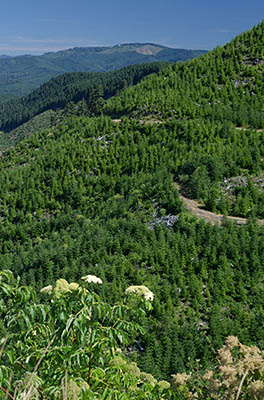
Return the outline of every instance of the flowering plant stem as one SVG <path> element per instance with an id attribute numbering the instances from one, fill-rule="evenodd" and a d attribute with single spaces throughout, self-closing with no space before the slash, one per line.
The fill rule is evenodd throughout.
<path id="1" fill-rule="evenodd" d="M 241 380 L 238 390 L 236 397 L 236 400 L 238 400 L 240 395 L 241 390 L 243 385 L 243 383 L 247 375 L 248 375 L 249 369 L 247 369 L 244 374 Z"/>

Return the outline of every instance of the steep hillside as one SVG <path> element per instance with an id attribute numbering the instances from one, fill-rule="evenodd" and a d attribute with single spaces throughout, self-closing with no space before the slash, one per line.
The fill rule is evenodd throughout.
<path id="1" fill-rule="evenodd" d="M 153 76 L 145 80 L 138 86 L 130 89 L 109 103 L 109 114 L 123 115 L 154 116 L 160 119 L 174 118 L 172 120 L 187 120 L 199 118 L 222 121 L 231 121 L 238 126 L 245 126 L 249 125 L 259 128 L 263 127 L 264 116 L 261 104 L 263 99 L 263 79 L 264 57 L 263 53 L 264 43 L 264 24 L 263 22 L 252 30 L 239 36 L 222 48 L 218 48 L 204 56 L 182 64 L 174 64 L 165 71 L 157 76 Z"/>
<path id="2" fill-rule="evenodd" d="M 98 72 L 69 73 L 61 75 L 50 80 L 28 95 L 16 100 L 13 100 L 2 105 L 0 112 L 0 129 L 5 130 L 13 129 L 37 115 L 47 110 L 63 109 L 70 101 L 75 103 L 83 99 L 89 103 L 90 113 L 94 114 L 94 104 L 91 104 L 98 96 L 107 99 L 126 87 L 137 84 L 141 79 L 150 74 L 161 70 L 168 66 L 168 63 L 162 62 L 151 63 L 128 66 L 120 70 L 106 73 Z"/>
<path id="3" fill-rule="evenodd" d="M 264 77 L 264 21 L 252 30 L 241 35 L 222 48 L 218 48 L 204 56 L 180 65 L 176 64 L 158 74 L 147 78 L 135 87 L 130 88 L 108 102 L 107 112 L 118 119 L 123 115 L 138 119 L 145 119 L 168 122 L 176 127 L 181 126 L 181 133 L 176 138 L 189 149 L 185 160 L 176 162 L 174 169 L 175 177 L 184 187 L 187 194 L 203 202 L 209 210 L 236 216 L 247 216 L 250 212 L 264 218 L 264 203 L 263 184 L 264 180 L 263 145 L 264 112 L 263 107 Z"/>
<path id="4" fill-rule="evenodd" d="M 98 289 L 100 296 L 111 304 L 118 303 L 128 285 L 146 285 L 155 295 L 150 316 L 140 320 L 146 332 L 126 349 L 126 355 L 143 369 L 159 379 L 170 379 L 171 374 L 205 368 L 213 364 L 216 352 L 223 344 L 226 336 L 235 335 L 243 343 L 264 348 L 263 322 L 264 316 L 264 298 L 263 273 L 264 257 L 263 226 L 256 224 L 256 217 L 262 217 L 264 197 L 261 190 L 254 185 L 264 172 L 263 97 L 263 23 L 251 31 L 238 37 L 230 44 L 193 61 L 173 66 L 145 78 L 136 86 L 122 90 L 118 95 L 108 100 L 105 109 L 108 114 L 92 118 L 82 115 L 65 118 L 56 126 L 33 135 L 0 155 L 0 266 L 21 276 L 21 283 L 34 285 L 38 289 L 63 277 L 71 283 L 88 274 L 99 275 L 103 282 Z M 213 226 L 185 211 L 175 181 L 180 182 L 186 194 L 204 200 L 206 206 L 247 216 L 249 221 L 242 227 L 225 220 L 221 226 Z M 238 206 L 235 198 L 227 195 L 223 185 L 234 179 L 247 183 L 239 187 L 248 189 L 246 195 L 240 194 Z"/>
<path id="5" fill-rule="evenodd" d="M 9 58 L 0 58 L 0 102 L 25 95 L 53 77 L 68 72 L 101 72 L 120 69 L 131 64 L 137 64 L 158 61 L 184 61 L 205 53 L 205 51 L 196 50 L 174 49 L 154 44 L 144 43 L 128 44 L 117 45 L 113 47 L 94 47 L 74 48 L 53 53 L 47 53 L 41 56 L 36 56 L 26 55 Z"/>
<path id="6" fill-rule="evenodd" d="M 222 228 L 212 227 L 203 222 L 196 222 L 182 212 L 183 207 L 173 183 L 173 170 L 187 146 L 176 137 L 180 131 L 173 126 L 146 126 L 127 121 L 117 124 L 106 118 L 92 119 L 82 117 L 66 121 L 58 128 L 33 136 L 2 155 L 0 166 L 1 229 L 0 233 L 1 265 L 22 276 L 22 282 L 40 287 L 50 284 L 60 276 L 72 281 L 88 273 L 99 275 L 103 280 L 102 293 L 111 303 L 117 301 L 122 291 L 130 284 L 145 284 L 155 293 L 154 312 L 150 321 L 146 323 L 147 333 L 142 341 L 142 346 L 146 349 L 138 359 L 138 364 L 161 378 L 185 368 L 189 356 L 193 360 L 198 358 L 207 366 L 211 358 L 210 348 L 204 337 L 205 331 L 215 347 L 220 346 L 227 334 L 236 334 L 245 342 L 263 342 L 262 327 L 258 322 L 263 316 L 262 271 L 264 253 L 262 237 L 264 229 L 251 223 L 243 227 L 227 225 Z"/>

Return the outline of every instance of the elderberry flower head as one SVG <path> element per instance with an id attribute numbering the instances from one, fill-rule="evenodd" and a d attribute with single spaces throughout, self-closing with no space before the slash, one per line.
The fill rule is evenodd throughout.
<path id="1" fill-rule="evenodd" d="M 85 281 L 87 283 L 92 283 L 101 284 L 103 283 L 102 280 L 94 275 L 87 275 L 80 278 Z"/>
<path id="2" fill-rule="evenodd" d="M 145 300 L 149 301 L 153 301 L 154 297 L 154 295 L 146 286 L 142 285 L 140 286 L 129 286 L 126 290 L 126 294 L 130 294 L 134 293 L 138 295 L 142 295 L 145 299 Z"/>

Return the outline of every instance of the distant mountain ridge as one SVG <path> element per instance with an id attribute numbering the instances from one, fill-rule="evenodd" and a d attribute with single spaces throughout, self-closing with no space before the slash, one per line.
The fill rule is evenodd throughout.
<path id="1" fill-rule="evenodd" d="M 46 53 L 40 56 L 24 55 L 14 57 L 0 56 L 0 102 L 5 101 L 28 94 L 43 83 L 56 76 L 68 72 L 103 72 L 120 69 L 131 64 L 138 64 L 157 61 L 167 61 L 171 62 L 180 61 L 186 61 L 207 52 L 203 50 L 195 50 L 175 49 L 151 43 L 125 43 L 113 46 L 95 47 L 77 47 L 59 51 Z"/>

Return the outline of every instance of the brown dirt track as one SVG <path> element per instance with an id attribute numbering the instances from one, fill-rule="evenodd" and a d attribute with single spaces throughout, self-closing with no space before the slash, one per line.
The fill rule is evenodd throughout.
<path id="1" fill-rule="evenodd" d="M 246 224 L 248 219 L 244 218 L 231 216 L 225 216 L 222 214 L 218 214 L 205 210 L 201 204 L 195 200 L 190 199 L 184 196 L 182 189 L 175 181 L 174 186 L 178 189 L 180 198 L 184 204 L 186 209 L 199 218 L 203 218 L 213 225 L 221 225 L 224 220 L 228 220 L 233 222 L 239 225 Z M 138 122 L 149 125 L 158 124 L 162 123 L 162 121 L 154 119 L 143 119 Z M 264 225 L 264 219 L 258 219 L 257 221 L 259 225 Z M 116 123 L 120 123 L 122 119 L 112 119 L 112 121 Z M 247 129 L 242 127 L 237 127 L 236 130 L 242 130 Z M 262 132 L 264 129 L 258 129 L 257 132 Z"/>
<path id="2" fill-rule="evenodd" d="M 206 210 L 202 208 L 202 205 L 196 201 L 188 198 L 183 195 L 180 190 L 179 186 L 177 185 L 179 192 L 179 196 L 181 200 L 182 200 L 184 204 L 186 209 L 195 215 L 199 218 L 201 218 L 205 219 L 213 225 L 220 224 L 224 221 L 222 220 L 228 220 L 234 222 L 239 225 L 248 223 L 246 218 L 235 217 L 233 216 L 225 216 L 221 214 L 217 214 Z M 257 220 L 257 221 L 260 225 L 264 225 L 264 220 L 262 219 Z"/>

